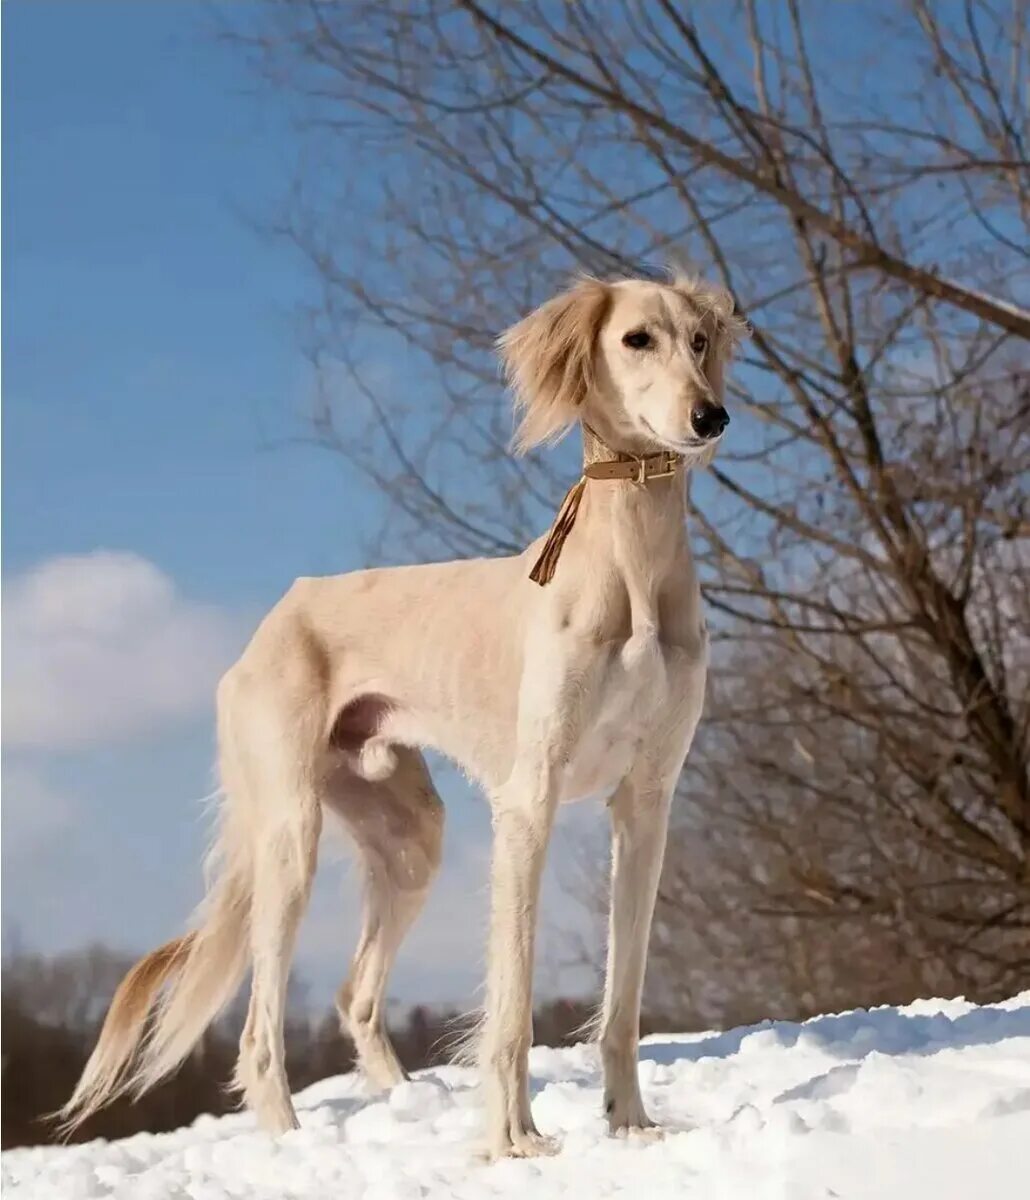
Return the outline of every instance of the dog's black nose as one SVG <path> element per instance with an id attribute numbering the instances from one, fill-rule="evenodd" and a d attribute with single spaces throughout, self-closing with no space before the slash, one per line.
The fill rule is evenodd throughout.
<path id="1" fill-rule="evenodd" d="M 691 415 L 691 423 L 696 434 L 701 438 L 708 440 L 719 436 L 728 424 L 730 419 L 725 407 L 706 401 L 694 408 Z"/>

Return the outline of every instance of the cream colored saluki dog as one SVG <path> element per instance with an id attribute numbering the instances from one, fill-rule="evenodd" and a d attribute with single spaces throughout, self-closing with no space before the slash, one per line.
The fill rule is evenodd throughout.
<path id="1" fill-rule="evenodd" d="M 422 907 L 440 859 L 443 809 L 426 769 L 421 748 L 439 749 L 483 785 L 492 806 L 494 838 L 487 988 L 480 1047 L 491 1154 L 524 1156 L 551 1150 L 531 1119 L 527 1069 L 532 1033 L 532 964 L 540 877 L 556 807 L 593 794 L 609 795 L 613 842 L 607 981 L 599 1028 L 608 1121 L 613 1132 L 649 1127 L 637 1079 L 638 1024 L 646 952 L 674 788 L 702 710 L 708 639 L 687 536 L 683 469 L 710 454 L 724 427 L 723 371 L 734 342 L 746 329 L 727 295 L 693 280 L 604 282 L 586 278 L 509 329 L 499 343 L 519 412 L 518 449 L 555 441 L 578 421 L 583 425 L 585 476 L 569 495 L 549 538 L 515 557 L 354 572 L 342 577 L 299 579 L 266 619 L 217 691 L 218 737 L 224 799 L 208 894 L 193 931 L 149 954 L 131 970 L 113 999 L 99 1041 L 62 1116 L 71 1126 L 122 1091 L 138 1094 L 179 1065 L 252 968 L 252 988 L 235 1081 L 263 1127 L 276 1133 L 297 1126 L 284 1067 L 283 1025 L 287 978 L 295 936 L 310 889 L 324 812 L 342 819 L 363 860 L 366 888 L 363 932 L 337 1007 L 371 1082 L 387 1087 L 404 1077 L 384 1026 L 384 989 L 400 941 Z"/>

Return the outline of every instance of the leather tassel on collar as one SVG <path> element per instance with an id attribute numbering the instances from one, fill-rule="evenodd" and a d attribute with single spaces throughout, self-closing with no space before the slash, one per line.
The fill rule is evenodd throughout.
<path id="1" fill-rule="evenodd" d="M 574 525 L 587 481 L 585 474 L 568 490 L 539 557 L 530 574 L 530 579 L 543 586 L 550 582 L 554 575 L 562 548 Z"/>

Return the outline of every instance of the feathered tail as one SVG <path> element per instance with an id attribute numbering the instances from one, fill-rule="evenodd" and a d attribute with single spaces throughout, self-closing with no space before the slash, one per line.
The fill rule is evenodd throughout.
<path id="1" fill-rule="evenodd" d="M 96 1046 L 69 1101 L 55 1115 L 68 1133 L 110 1100 L 129 1092 L 138 1097 L 179 1066 L 210 1024 L 236 993 L 248 964 L 248 933 L 253 882 L 250 850 L 227 811 L 209 860 L 214 878 L 197 914 L 197 928 L 149 953 L 129 971 L 114 995 Z"/>

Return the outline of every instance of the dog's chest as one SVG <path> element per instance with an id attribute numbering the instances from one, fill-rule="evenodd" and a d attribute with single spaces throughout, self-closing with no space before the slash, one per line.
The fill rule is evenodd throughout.
<path id="1" fill-rule="evenodd" d="M 672 693 L 678 682 L 673 656 L 658 638 L 657 631 L 651 629 L 621 642 L 609 642 L 598 648 L 604 659 L 599 665 L 599 692 L 593 716 L 586 724 L 570 762 L 562 800 L 571 801 L 611 789 L 618 784 L 675 699 Z"/>

